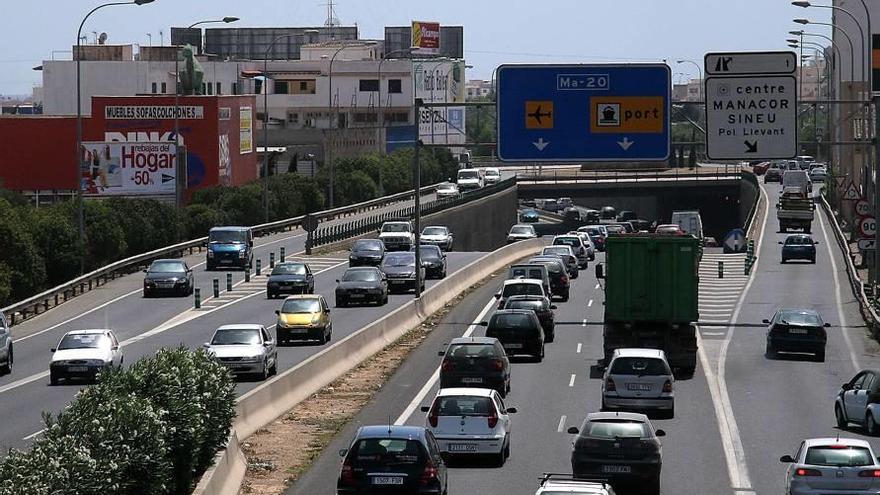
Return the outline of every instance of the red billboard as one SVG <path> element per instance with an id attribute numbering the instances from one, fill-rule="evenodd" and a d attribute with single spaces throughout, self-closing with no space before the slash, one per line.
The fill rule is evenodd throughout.
<path id="1" fill-rule="evenodd" d="M 434 22 L 412 21 L 412 47 L 418 47 L 414 54 L 437 55 L 440 51 L 440 23 Z"/>

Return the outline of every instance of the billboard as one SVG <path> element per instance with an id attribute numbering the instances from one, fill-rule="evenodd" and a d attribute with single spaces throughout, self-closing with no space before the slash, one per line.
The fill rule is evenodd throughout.
<path id="1" fill-rule="evenodd" d="M 240 142 L 239 146 L 240 150 L 240 154 L 245 154 L 253 152 L 253 112 L 251 107 L 241 107 L 239 124 L 240 130 Z"/>
<path id="2" fill-rule="evenodd" d="M 411 46 L 418 47 L 414 53 L 424 55 L 437 55 L 440 51 L 440 23 L 434 22 L 412 21 L 412 29 L 411 27 L 412 37 Z"/>
<path id="3" fill-rule="evenodd" d="M 80 182 L 83 194 L 93 196 L 104 196 L 123 195 L 128 196 L 174 194 L 175 188 L 176 149 L 174 143 L 164 142 L 141 142 L 131 143 L 107 141 L 83 142 Z"/>
<path id="4" fill-rule="evenodd" d="M 456 103 L 465 101 L 465 62 L 461 60 L 437 59 L 413 60 L 413 77 L 415 98 L 421 98 L 426 104 L 435 103 Z M 465 142 L 465 107 L 422 107 L 419 113 L 419 129 L 420 139 L 427 144 L 456 144 Z"/>

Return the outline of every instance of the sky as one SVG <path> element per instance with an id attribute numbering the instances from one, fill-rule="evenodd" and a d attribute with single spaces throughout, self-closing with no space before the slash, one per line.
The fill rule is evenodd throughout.
<path id="1" fill-rule="evenodd" d="M 703 56 L 708 51 L 787 50 L 787 31 L 802 28 L 791 20 L 802 16 L 818 22 L 830 22 L 830 9 L 802 9 L 782 0 L 336 0 L 336 16 L 343 25 L 358 25 L 361 38 L 381 39 L 386 25 L 408 25 L 412 20 L 435 21 L 445 25 L 464 25 L 465 57 L 470 66 L 467 79 L 489 79 L 495 66 L 505 63 L 625 63 L 669 61 L 676 83 L 697 76 L 697 69 L 690 63 L 676 64 L 678 59 L 691 59 L 702 65 Z M 159 45 L 162 30 L 166 44 L 170 41 L 170 26 L 184 26 L 199 20 L 234 16 L 242 18 L 235 26 L 246 27 L 323 25 L 326 18 L 326 0 L 158 0 L 143 6 L 112 6 L 100 10 L 88 19 L 82 31 L 92 40 L 94 32 L 108 32 L 108 43 L 150 44 Z M 33 86 L 40 84 L 40 73 L 31 69 L 51 57 L 69 59 L 78 24 L 89 10 L 107 0 L 0 0 L 0 16 L 3 20 L 0 41 L 0 95 L 30 94 Z M 829 35 L 827 27 L 815 26 L 809 30 Z"/>

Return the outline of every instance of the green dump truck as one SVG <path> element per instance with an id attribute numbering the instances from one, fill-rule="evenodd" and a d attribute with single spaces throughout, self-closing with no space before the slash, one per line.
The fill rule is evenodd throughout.
<path id="1" fill-rule="evenodd" d="M 606 242 L 606 259 L 604 265 L 597 265 L 596 277 L 605 280 L 605 304 L 603 337 L 604 357 L 603 364 L 607 365 L 615 349 L 629 347 L 664 349 L 670 365 L 686 374 L 694 372 L 697 358 L 696 325 L 699 316 L 698 307 L 700 241 L 691 235 L 635 234 L 609 237 Z"/>

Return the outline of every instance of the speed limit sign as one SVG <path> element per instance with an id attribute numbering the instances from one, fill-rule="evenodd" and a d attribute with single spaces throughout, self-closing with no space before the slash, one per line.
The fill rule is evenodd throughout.
<path id="1" fill-rule="evenodd" d="M 871 211 L 871 203 L 863 199 L 856 202 L 854 207 L 857 215 L 862 217 L 870 215 Z"/>
<path id="2" fill-rule="evenodd" d="M 859 231 L 863 237 L 868 238 L 873 238 L 876 234 L 876 222 L 875 217 L 864 217 L 859 220 Z"/>

